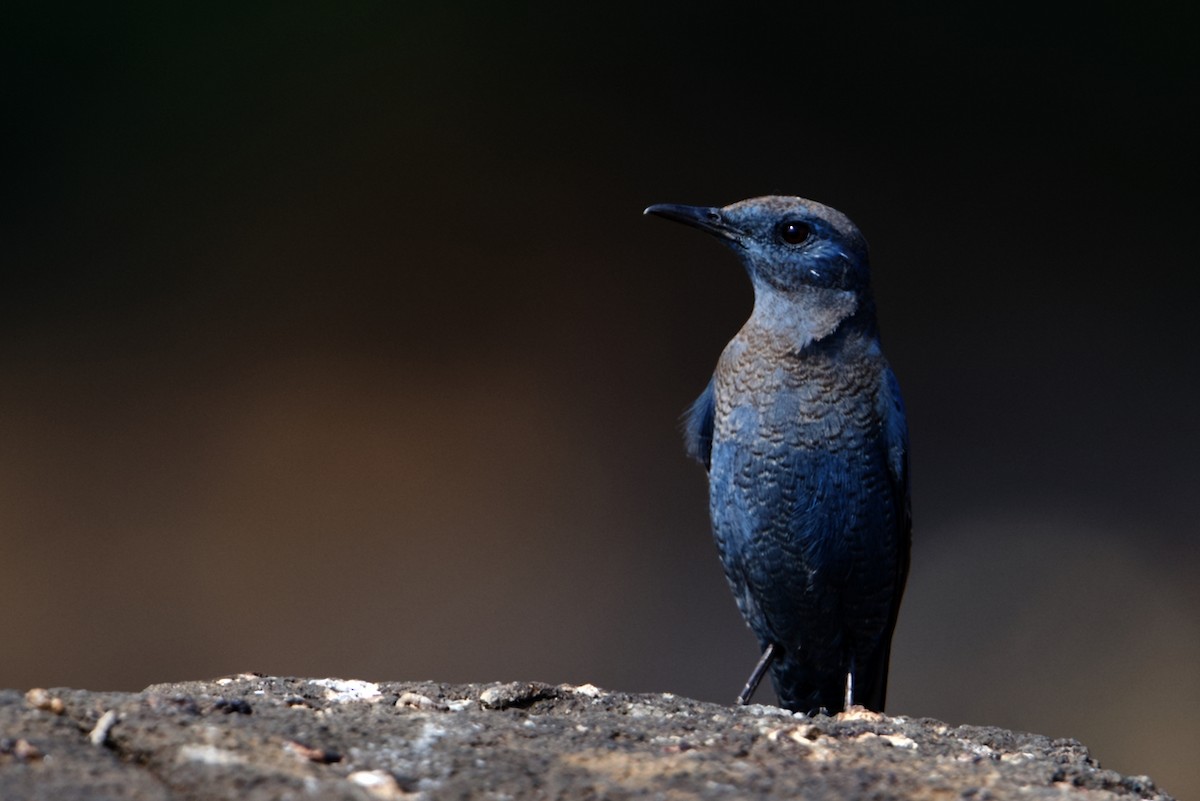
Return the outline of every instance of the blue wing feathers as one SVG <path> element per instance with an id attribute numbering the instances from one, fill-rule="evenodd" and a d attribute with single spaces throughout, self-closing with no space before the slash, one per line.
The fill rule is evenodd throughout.
<path id="1" fill-rule="evenodd" d="M 908 490 L 907 466 L 908 446 L 908 435 L 905 409 L 898 382 L 893 371 L 888 367 L 885 372 L 883 392 L 881 398 L 884 407 L 881 411 L 885 426 L 885 433 L 888 449 L 889 466 L 894 480 L 906 497 Z"/>
<path id="2" fill-rule="evenodd" d="M 714 421 L 714 380 L 711 378 L 706 388 L 686 412 L 684 418 L 684 439 L 688 455 L 702 464 L 708 470 L 711 464 L 711 455 Z"/>

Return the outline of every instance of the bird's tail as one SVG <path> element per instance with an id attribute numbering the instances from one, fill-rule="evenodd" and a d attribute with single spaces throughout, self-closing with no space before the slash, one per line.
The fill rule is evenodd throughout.
<path id="1" fill-rule="evenodd" d="M 771 677 L 781 706 L 792 711 L 808 714 L 816 714 L 823 711 L 830 715 L 843 710 L 846 672 L 835 664 L 818 667 L 785 652 L 772 666 Z"/>
<path id="2" fill-rule="evenodd" d="M 848 674 L 853 675 L 849 685 L 852 689 L 851 703 L 875 711 L 883 713 L 886 697 L 891 638 L 889 631 L 866 657 L 826 660 L 818 666 L 800 658 L 798 654 L 784 652 L 776 658 L 771 670 L 772 681 L 782 706 L 793 711 L 815 714 L 821 711 L 831 714 L 843 711 L 848 697 Z"/>

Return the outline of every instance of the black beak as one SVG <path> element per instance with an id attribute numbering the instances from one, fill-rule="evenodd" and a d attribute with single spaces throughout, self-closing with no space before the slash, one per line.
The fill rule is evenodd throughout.
<path id="1" fill-rule="evenodd" d="M 713 207 L 704 207 L 675 204 L 654 204 L 644 209 L 644 214 L 652 214 L 689 225 L 708 232 L 730 241 L 737 242 L 744 236 L 744 232 L 728 223 L 725 218 L 721 209 Z"/>

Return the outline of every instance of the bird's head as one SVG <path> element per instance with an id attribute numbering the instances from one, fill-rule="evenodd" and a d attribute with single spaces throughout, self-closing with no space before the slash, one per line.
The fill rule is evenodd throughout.
<path id="1" fill-rule="evenodd" d="M 848 324 L 862 330 L 875 331 L 874 307 L 870 292 L 867 242 L 854 224 L 842 212 L 800 197 L 767 196 L 742 201 L 720 208 L 662 204 L 649 206 L 645 212 L 688 224 L 716 235 L 739 255 L 751 277 L 755 293 L 755 308 L 750 323 L 784 338 L 793 347 L 803 347 L 810 342 L 819 341 Z"/>
<path id="2" fill-rule="evenodd" d="M 768 289 L 786 294 L 812 287 L 858 292 L 868 290 L 869 282 L 867 243 L 855 225 L 841 212 L 816 202 L 797 197 L 766 196 L 742 201 L 721 208 L 658 204 L 648 207 L 645 212 L 681 222 L 714 234 L 737 252 L 748 270 L 757 290 Z"/>

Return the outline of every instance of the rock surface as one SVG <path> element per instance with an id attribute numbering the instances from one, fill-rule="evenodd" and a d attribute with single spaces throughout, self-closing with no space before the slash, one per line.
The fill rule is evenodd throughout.
<path id="1" fill-rule="evenodd" d="M 110 693 L 63 689 L 0 692 L 0 800 L 178 799 L 624 799 L 900 799 L 1169 799 L 1146 777 L 1126 777 L 1100 768 L 1080 743 L 986 727 L 950 726 L 934 720 L 890 717 L 859 710 L 831 717 L 800 716 L 769 706 L 726 707 L 673 696 L 612 693 L 592 687 L 527 683 L 460 685 L 283 678 L 247 674 L 212 681 L 154 685 L 139 693 Z"/>

